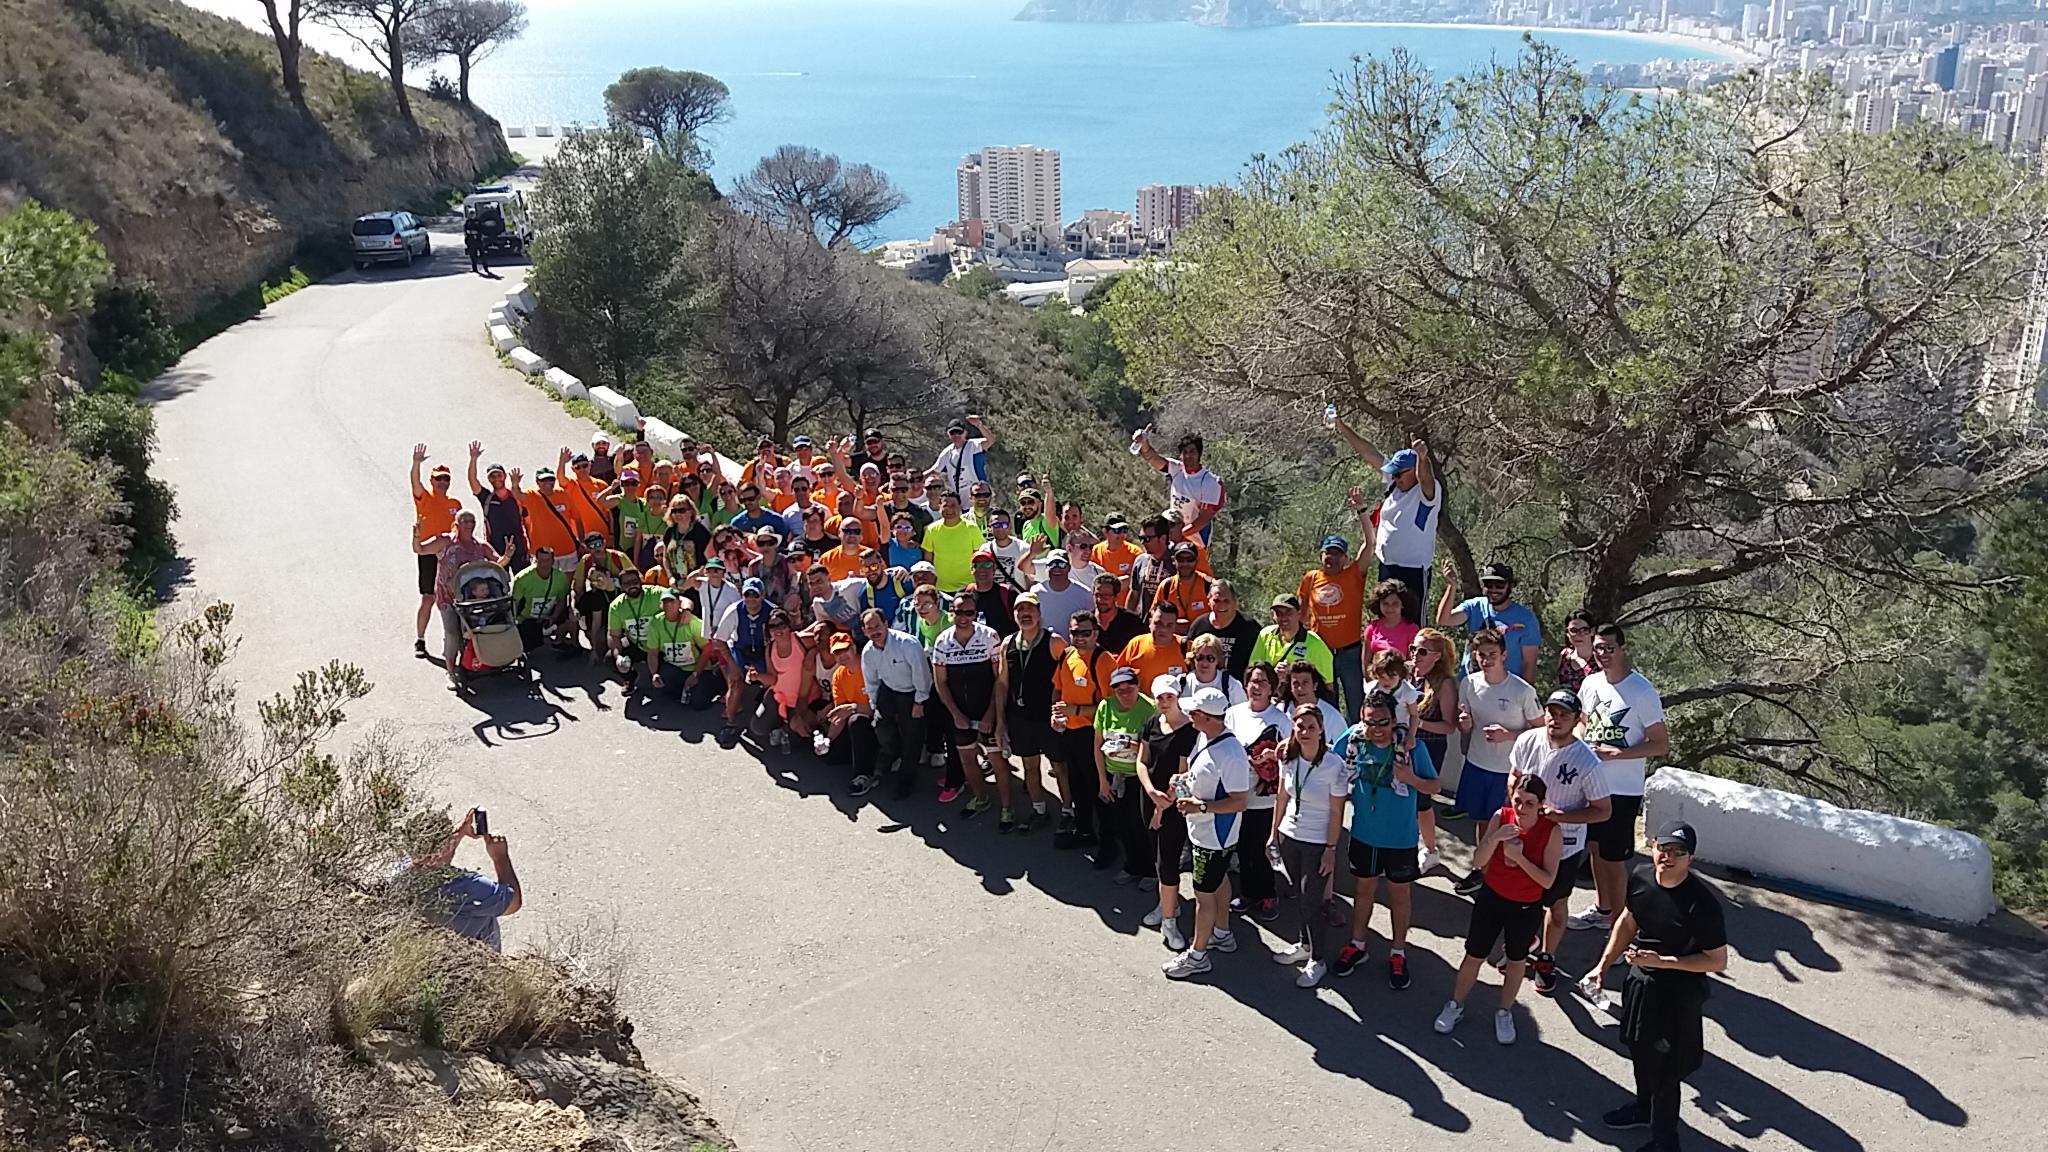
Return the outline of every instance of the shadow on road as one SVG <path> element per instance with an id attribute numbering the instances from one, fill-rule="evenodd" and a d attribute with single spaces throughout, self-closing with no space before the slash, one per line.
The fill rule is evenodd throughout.
<path id="1" fill-rule="evenodd" d="M 169 369 L 143 385 L 140 390 L 139 399 L 144 405 L 154 405 L 185 395 L 196 390 L 212 379 L 211 373 L 181 364 Z M 256 323 L 262 320 L 264 316 L 260 313 L 240 324 Z"/>

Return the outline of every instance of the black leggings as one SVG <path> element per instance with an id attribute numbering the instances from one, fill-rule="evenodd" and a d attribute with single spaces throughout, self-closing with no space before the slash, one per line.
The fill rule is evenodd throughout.
<path id="1" fill-rule="evenodd" d="M 1249 808 L 1242 813 L 1241 831 L 1238 839 L 1239 894 L 1247 908 L 1262 901 L 1277 898 L 1276 878 L 1266 855 L 1267 844 L 1272 828 L 1274 808 L 1255 809 Z"/>
<path id="2" fill-rule="evenodd" d="M 1182 858 L 1188 846 L 1188 831 L 1185 818 L 1175 807 L 1167 807 L 1161 814 L 1159 829 L 1153 836 L 1155 873 L 1158 878 L 1169 883 L 1177 883 L 1182 873 Z M 1150 806 L 1148 798 L 1145 803 Z"/>

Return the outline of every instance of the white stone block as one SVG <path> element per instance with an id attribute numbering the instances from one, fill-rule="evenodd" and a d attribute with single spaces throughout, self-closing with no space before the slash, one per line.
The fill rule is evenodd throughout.
<path id="1" fill-rule="evenodd" d="M 1945 920 L 1977 924 L 1998 909 L 1992 890 L 1992 856 L 1982 839 L 1958 830 L 1872 812 L 1843 808 L 1824 801 L 1673 768 L 1653 772 L 1646 784 L 1646 817 L 1650 833 L 1677 820 L 1691 824 L 1698 833 L 1700 859 L 1850 897 L 1882 903 Z"/>
<path id="2" fill-rule="evenodd" d="M 566 398 L 587 396 L 587 390 L 583 388 L 579 379 L 559 367 L 550 367 L 543 374 L 543 380 L 548 389 L 557 396 Z"/>
<path id="3" fill-rule="evenodd" d="M 489 335 L 496 351 L 509 353 L 519 345 L 519 339 L 516 333 L 508 326 L 502 323 L 495 323 L 489 329 Z"/>
<path id="4" fill-rule="evenodd" d="M 529 376 L 538 376 L 545 372 L 549 366 L 545 360 L 527 348 L 520 346 L 510 350 L 508 355 L 514 366 Z"/>
<path id="5" fill-rule="evenodd" d="M 508 324 L 512 322 L 513 314 L 505 304 L 499 303 L 491 307 L 487 313 L 487 324 Z"/>
<path id="6" fill-rule="evenodd" d="M 659 457 L 673 461 L 680 461 L 682 454 L 683 432 L 657 418 L 650 417 L 645 420 L 644 432 L 646 439 L 653 447 Z"/>
<path id="7" fill-rule="evenodd" d="M 509 138 L 524 138 L 527 133 L 527 129 L 522 126 L 507 126 L 506 133 Z"/>
<path id="8" fill-rule="evenodd" d="M 589 399 L 612 423 L 623 429 L 632 430 L 640 418 L 636 405 L 625 395 L 609 387 L 597 386 L 589 389 Z"/>
<path id="9" fill-rule="evenodd" d="M 505 302 L 510 311 L 523 315 L 531 315 L 537 307 L 537 299 L 529 288 L 523 285 L 506 295 Z"/>

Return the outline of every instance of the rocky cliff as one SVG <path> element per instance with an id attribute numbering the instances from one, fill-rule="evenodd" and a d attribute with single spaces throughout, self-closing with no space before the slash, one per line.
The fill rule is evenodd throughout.
<path id="1" fill-rule="evenodd" d="M 0 13 L 0 208 L 30 196 L 94 221 L 122 278 L 149 280 L 180 320 L 276 269 L 308 239 L 345 236 L 348 221 L 361 212 L 420 204 L 484 171 L 501 170 L 509 160 L 498 125 L 484 114 L 415 90 L 416 130 L 399 120 L 385 80 L 308 51 L 302 66 L 312 118 L 301 117 L 284 96 L 271 40 L 239 24 L 166 0 L 7 0 Z"/>

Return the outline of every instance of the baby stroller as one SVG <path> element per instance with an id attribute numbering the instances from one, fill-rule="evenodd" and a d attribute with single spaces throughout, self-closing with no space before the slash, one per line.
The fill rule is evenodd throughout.
<path id="1" fill-rule="evenodd" d="M 457 611 L 465 641 L 455 674 L 456 682 L 466 685 L 472 678 L 517 668 L 523 680 L 530 677 L 523 642 L 515 622 L 509 570 L 495 562 L 483 561 L 466 564 L 458 570 L 455 583 Z"/>

